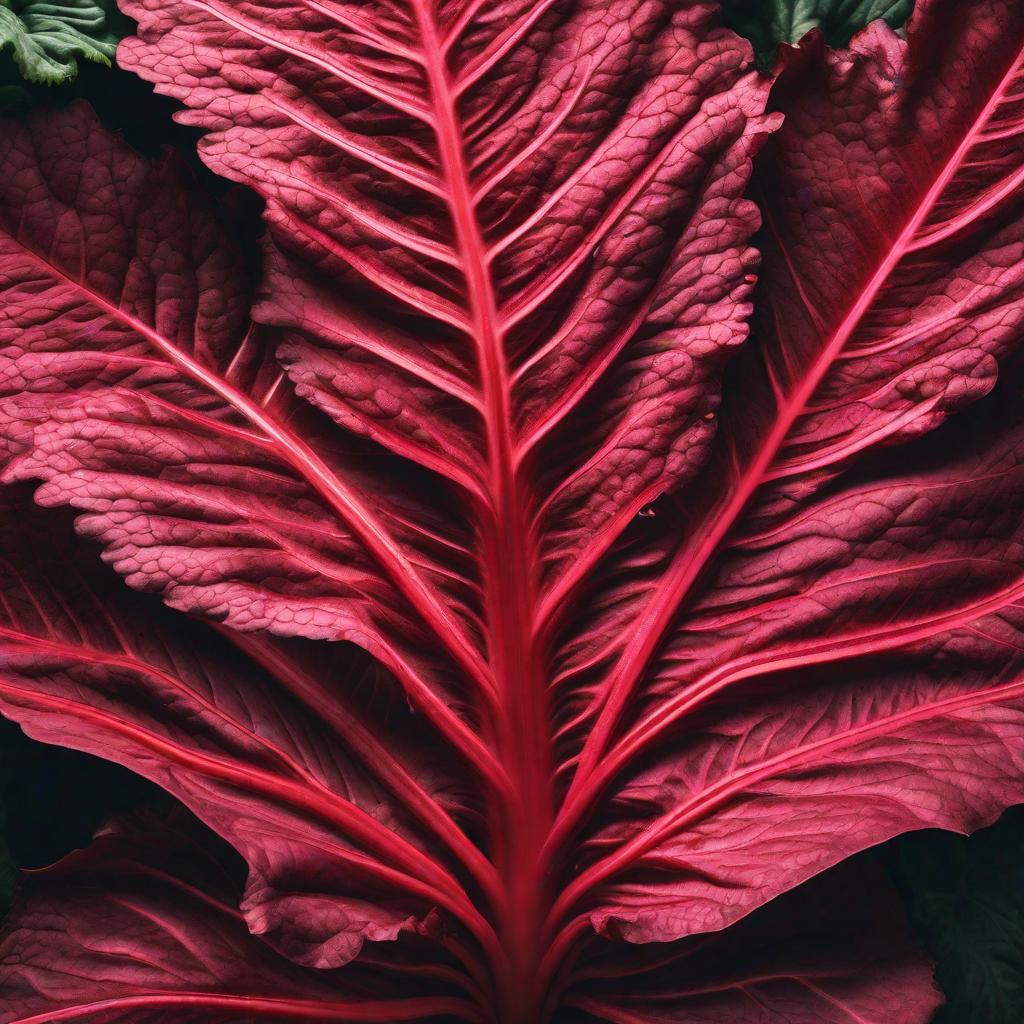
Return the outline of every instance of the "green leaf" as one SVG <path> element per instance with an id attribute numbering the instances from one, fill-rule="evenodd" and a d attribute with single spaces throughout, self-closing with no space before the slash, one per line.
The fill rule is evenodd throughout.
<path id="1" fill-rule="evenodd" d="M 1010 809 L 997 824 L 968 837 L 931 831 L 910 834 L 897 841 L 898 876 L 908 895 L 911 919 L 936 963 L 936 979 L 948 1002 L 938 1011 L 933 1024 L 1020 1024 L 1024 1019 L 1024 806 Z"/>
<path id="2" fill-rule="evenodd" d="M 118 39 L 108 23 L 108 0 L 0 0 L 0 48 L 8 50 L 22 78 L 31 83 L 44 84 L 59 84 L 72 80 L 77 72 L 79 58 L 111 66 Z"/>
<path id="3" fill-rule="evenodd" d="M 820 28 L 831 46 L 845 46 L 853 35 L 872 21 L 881 18 L 895 28 L 905 24 L 912 7 L 912 0 L 722 0 L 726 16 L 733 29 L 750 40 L 762 64 L 772 63 L 777 45 L 782 42 L 795 44 L 811 29 Z"/>

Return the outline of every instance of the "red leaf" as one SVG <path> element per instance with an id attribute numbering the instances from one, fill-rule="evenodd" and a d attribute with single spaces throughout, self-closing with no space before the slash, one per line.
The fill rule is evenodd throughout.
<path id="1" fill-rule="evenodd" d="M 656 1009 L 617 1010 L 578 970 L 608 940 L 623 964 L 640 955 L 619 942 L 662 942 L 724 929 L 844 857 L 911 827 L 974 828 L 1024 796 L 1020 741 L 1024 725 L 1024 565 L 1020 333 L 1024 211 L 1018 142 L 1024 121 L 1024 10 L 1011 0 L 922 0 L 904 42 L 879 24 L 835 55 L 813 40 L 790 55 L 774 101 L 788 120 L 763 158 L 754 191 L 765 207 L 765 275 L 747 345 L 757 216 L 745 193 L 752 155 L 777 123 L 744 43 L 719 28 L 708 5 L 662 0 L 503 2 L 137 0 L 126 7 L 141 27 L 120 58 L 185 104 L 208 164 L 264 196 L 271 237 L 253 328 L 225 232 L 171 163 L 150 167 L 101 132 L 82 108 L 11 128 L 0 141 L 11 183 L 0 198 L 0 430 L 9 450 L 6 480 L 41 480 L 40 503 L 73 505 L 118 572 L 179 610 L 214 619 L 242 658 L 221 674 L 205 637 L 189 645 L 226 694 L 214 708 L 191 674 L 143 671 L 97 671 L 75 598 L 46 596 L 77 618 L 20 612 L 45 583 L 11 584 L 4 708 L 38 734 L 112 756 L 163 782 L 248 859 L 248 922 L 299 963 L 330 968 L 360 953 L 355 970 L 418 933 L 447 957 L 486 1020 L 536 1024 L 567 1003 L 609 1020 L 657 1020 Z M 922 1022 L 933 998 L 917 980 L 885 1019 Z M 900 989 L 900 956 L 854 995 L 870 1002 Z M 145 633 L 170 651 L 178 619 L 147 607 Z M 823 1015 L 821 996 L 804 985 L 799 1005 L 764 1012 Z M 38 659 L 56 641 L 64 660 Z M 113 657 L 134 656 L 121 635 Z"/>
<path id="2" fill-rule="evenodd" d="M 174 1022 L 223 1020 L 225 1014 L 245 1014 L 245 1019 L 378 1021 L 477 1018 L 463 996 L 436 994 L 453 972 L 448 964 L 431 962 L 420 950 L 405 950 L 406 958 L 417 957 L 419 980 L 393 977 L 394 963 L 323 972 L 303 969 L 275 956 L 249 935 L 231 906 L 231 886 L 218 850 L 183 814 L 160 819 L 150 815 L 109 826 L 89 848 L 27 878 L 0 942 L 6 973 L 5 1001 L 0 1018 L 6 1024 L 61 1020 Z M 628 1024 L 651 1019 L 716 1024 L 784 1020 L 798 1024 L 845 1024 L 853 1014 L 904 1024 L 924 1020 L 938 1002 L 927 961 L 915 951 L 887 879 L 872 863 L 858 860 L 759 911 L 723 938 L 672 945 L 652 956 L 624 958 L 615 947 L 597 948 L 579 968 L 577 990 L 567 994 L 566 1005 L 586 1010 L 589 1018 Z"/>
<path id="3" fill-rule="evenodd" d="M 243 906 L 250 927 L 304 962 L 330 967 L 356 956 L 365 938 L 388 941 L 404 930 L 428 928 L 433 907 L 450 903 L 456 921 L 464 911 L 476 920 L 442 850 L 467 858 L 471 870 L 483 862 L 454 823 L 468 815 L 443 757 L 422 755 L 395 730 L 390 751 L 368 730 L 374 708 L 352 706 L 371 697 L 373 682 L 357 659 L 340 657 L 317 666 L 337 672 L 349 691 L 334 692 L 304 671 L 301 650 L 269 644 L 251 649 L 269 667 L 285 665 L 277 680 L 198 624 L 171 618 L 158 606 L 129 595 L 100 567 L 78 567 L 65 525 L 51 516 L 29 516 L 26 496 L 8 487 L 0 530 L 0 556 L 6 568 L 0 707 L 37 739 L 64 744 L 121 762 L 163 786 L 195 811 L 244 855 L 251 869 Z"/>
<path id="4" fill-rule="evenodd" d="M 204 837 L 183 817 L 169 822 L 150 817 L 116 824 L 90 846 L 43 871 L 30 874 L 5 924 L 0 948 L 6 985 L 0 1019 L 6 1024 L 83 1020 L 98 1024 L 128 1021 L 167 1024 L 232 1020 L 394 1022 L 472 1013 L 474 1008 L 462 997 L 432 995 L 424 982 L 418 995 L 404 977 L 402 994 L 395 993 L 386 969 L 338 972 L 305 970 L 276 955 L 249 934 L 225 891 L 223 870 Z M 424 978 L 447 976 L 443 964 L 423 970 Z"/>
<path id="5" fill-rule="evenodd" d="M 859 857 L 772 902 L 730 930 L 660 948 L 653 957 L 647 947 L 625 959 L 613 944 L 599 950 L 579 971 L 585 994 L 568 993 L 567 1003 L 586 1009 L 594 1018 L 614 1024 L 761 1024 L 779 1021 L 788 1024 L 848 1024 L 852 1021 L 885 1021 L 889 1024 L 916 1024 L 929 1019 L 942 998 L 932 984 L 930 964 L 916 948 L 891 883 L 877 864 Z"/>
<path id="6" fill-rule="evenodd" d="M 180 170 L 171 159 L 152 166 L 101 132 L 85 107 L 14 126 L 0 144 L 12 181 L 5 193 L 0 256 L 6 270 L 0 337 L 7 346 L 0 420 L 12 455 L 5 479 L 44 479 L 36 499 L 47 505 L 66 503 L 85 511 L 78 528 L 104 544 L 107 559 L 139 589 L 163 591 L 173 607 L 208 615 L 235 628 L 361 643 L 399 676 L 409 693 L 457 747 L 495 774 L 489 755 L 451 707 L 450 668 L 434 664 L 436 642 L 422 633 L 431 621 L 440 642 L 479 676 L 484 666 L 452 616 L 410 561 L 425 562 L 443 585 L 458 575 L 452 565 L 428 565 L 441 555 L 456 565 L 466 538 L 436 518 L 413 517 L 401 494 L 392 502 L 379 493 L 372 511 L 359 490 L 360 469 L 301 434 L 312 430 L 274 372 L 268 372 L 264 340 L 243 321 L 247 299 L 237 260 L 207 203 L 193 203 Z"/>

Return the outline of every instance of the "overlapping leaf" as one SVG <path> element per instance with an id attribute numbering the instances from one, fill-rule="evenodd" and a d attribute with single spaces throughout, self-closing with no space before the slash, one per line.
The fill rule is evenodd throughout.
<path id="1" fill-rule="evenodd" d="M 788 118 L 765 162 L 766 252 L 758 335 L 733 366 L 716 453 L 688 503 L 665 501 L 656 568 L 638 568 L 637 550 L 623 551 L 614 598 L 590 632 L 610 636 L 639 612 L 653 628 L 632 633 L 613 668 L 580 644 L 559 684 L 591 695 L 597 718 L 582 711 L 571 725 L 587 734 L 562 828 L 579 819 L 618 774 L 665 741 L 673 747 L 620 792 L 663 784 L 629 850 L 603 848 L 623 834 L 604 824 L 593 840 L 601 855 L 573 895 L 634 869 L 595 921 L 617 920 L 637 939 L 665 938 L 726 923 L 764 898 L 859 847 L 926 823 L 973 828 L 1019 797 L 1019 771 L 997 772 L 1018 739 L 1018 640 L 1021 588 L 1019 370 L 1008 369 L 1002 390 L 969 414 L 962 410 L 988 393 L 1019 340 L 1022 242 L 1017 138 L 1024 26 L 1018 9 L 985 2 L 969 8 L 920 4 L 907 44 L 879 23 L 858 37 L 858 52 L 830 55 L 818 42 L 795 63 L 777 94 Z M 969 760 L 950 788 L 943 781 L 947 753 L 960 744 L 949 733 L 936 760 L 921 730 L 943 730 L 946 718 Z M 857 812 L 848 817 L 840 799 L 830 828 L 820 824 L 830 786 L 850 794 L 845 767 L 860 760 Z M 769 866 L 753 851 L 774 835 L 781 844 Z M 968 66 L 977 94 L 965 110 L 960 77 Z M 899 775 L 900 813 L 883 779 L 889 769 Z M 798 825 L 800 796 L 816 802 L 814 818 Z M 889 743 L 906 749 L 909 760 L 887 768 Z M 992 786 L 974 791 L 964 772 L 992 779 Z M 681 878 L 694 903 L 671 896 Z"/>
<path id="2" fill-rule="evenodd" d="M 754 337 L 746 344 L 757 216 L 745 193 L 752 155 L 779 119 L 762 114 L 768 84 L 746 70 L 752 55 L 703 2 L 436 2 L 424 0 L 136 3 L 128 7 L 141 26 L 121 59 L 185 104 L 208 164 L 264 196 L 271 233 L 254 329 L 246 326 L 244 283 L 210 213 L 185 202 L 172 168 L 149 169 L 71 112 L 58 125 L 14 130 L 0 142 L 12 182 L 0 203 L 3 371 L 0 412 L 11 480 L 41 479 L 40 502 L 73 505 L 116 569 L 178 609 L 217 620 L 276 687 L 300 699 L 303 731 L 330 730 L 330 752 L 348 759 L 329 779 L 303 775 L 289 791 L 300 804 L 321 781 L 332 826 L 273 803 L 275 838 L 290 854 L 273 865 L 222 816 L 268 814 L 263 769 L 230 748 L 216 758 L 239 792 L 175 790 L 243 852 L 276 914 L 248 918 L 301 963 L 333 967 L 366 940 L 425 931 L 457 962 L 484 1017 L 534 1024 L 569 1004 L 595 1018 L 633 1023 L 692 1012 L 685 998 L 614 1005 L 597 981 L 616 972 L 603 944 L 663 942 L 723 929 L 841 858 L 911 827 L 973 828 L 1024 795 L 1019 753 L 1024 726 L 1021 357 L 1024 12 L 1008 0 L 922 2 L 904 42 L 879 22 L 838 55 L 814 41 L 789 60 L 774 101 L 787 116 L 754 186 L 765 210 L 765 268 Z M 53 734 L 108 702 L 107 681 L 62 668 L 8 681 L 7 711 Z M 897 955 L 851 994 L 853 1008 L 895 1000 L 887 1020 L 921 1021 L 934 1001 L 922 973 Z M 352 641 L 388 669 L 384 692 L 403 696 L 388 713 L 340 674 L 329 641 Z M 831 987 L 803 985 L 760 999 L 765 1017 L 820 1019 Z M 107 718 L 115 732 L 163 691 L 145 680 Z M 460 796 L 446 801 L 421 756 L 436 749 Z M 374 816 L 362 778 L 375 778 L 403 810 Z M 232 705 L 215 736 L 251 717 Z M 423 729 L 410 746 L 410 712 Z"/>
<path id="3" fill-rule="evenodd" d="M 846 1024 L 851 1020 L 914 1024 L 927 1020 L 941 998 L 930 982 L 930 966 L 916 949 L 892 885 L 876 863 L 861 856 L 764 907 L 730 930 L 665 947 L 645 947 L 626 957 L 613 944 L 598 948 L 592 961 L 580 971 L 581 991 L 568 993 L 566 1002 L 614 1024 L 654 1021 L 664 1024 Z"/>
<path id="4" fill-rule="evenodd" d="M 5 307 L 0 316 L 0 339 L 6 345 L 0 411 L 9 458 L 6 480 L 41 478 L 48 481 L 36 496 L 44 504 L 68 503 L 85 511 L 78 526 L 104 543 L 107 558 L 137 588 L 164 591 L 173 606 L 213 616 L 235 628 L 325 639 L 357 639 L 399 674 L 414 700 L 446 725 L 454 743 L 472 751 L 479 745 L 433 690 L 445 687 L 430 656 L 433 642 L 409 616 L 403 590 L 439 628 L 455 616 L 421 580 L 429 570 L 442 591 L 459 583 L 450 563 L 458 557 L 459 537 L 436 519 L 412 521 L 406 498 L 378 496 L 373 510 L 359 494 L 359 468 L 351 454 L 316 450 L 292 422 L 295 412 L 258 333 L 248 322 L 248 293 L 239 258 L 209 207 L 194 203 L 175 160 L 151 166 L 124 146 L 113 145 L 83 105 L 52 116 L 39 115 L 7 133 L 0 147 L 9 175 L 2 246 Z M 479 663 L 457 631 L 443 638 L 476 669 Z"/>
<path id="5" fill-rule="evenodd" d="M 0 7 L 0 49 L 8 49 L 24 80 L 35 83 L 58 84 L 73 78 L 77 71 L 77 61 L 82 59 L 109 65 L 112 61 L 118 39 L 109 26 L 109 9 L 106 3 L 92 0 L 6 0 Z"/>
<path id="6" fill-rule="evenodd" d="M 751 40 L 761 59 L 770 64 L 780 43 L 797 44 L 808 31 L 820 29 L 831 46 L 846 46 L 855 34 L 876 19 L 883 19 L 894 28 L 901 27 L 906 21 L 913 6 L 912 0 L 724 0 L 723 6 L 732 27 Z"/>
<path id="7" fill-rule="evenodd" d="M 361 680 L 358 659 L 339 657 L 318 663 L 336 673 L 336 683 L 309 675 L 300 650 L 253 643 L 246 659 L 196 624 L 167 618 L 158 605 L 128 595 L 103 568 L 78 570 L 64 518 L 30 516 L 22 487 L 6 495 L 0 546 L 6 580 L 0 642 L 4 663 L 0 706 L 34 737 L 115 759 L 156 782 L 188 804 L 245 856 L 251 869 L 243 907 L 253 930 L 314 965 L 334 965 L 356 956 L 365 937 L 391 940 L 403 930 L 428 927 L 432 910 L 452 897 L 466 908 L 438 850 L 449 841 L 468 849 L 453 821 L 469 812 L 441 757 L 417 751 L 395 728 L 390 751 L 370 731 L 372 707 L 357 717 L 350 704 L 370 700 L 372 680 Z"/>
<path id="8" fill-rule="evenodd" d="M 298 968 L 251 936 L 232 904 L 234 894 L 219 854 L 186 817 L 173 815 L 171 822 L 150 816 L 115 823 L 88 848 L 27 879 L 0 942 L 6 972 L 2 1021 L 86 1020 L 99 1024 L 127 1021 L 160 1024 L 223 1021 L 362 1021 L 393 1022 L 466 1012 L 466 998 L 432 994 L 427 980 L 415 994 L 403 978 L 404 992 L 382 1001 L 367 994 L 381 983 L 372 971 L 325 972 Z"/>
<path id="9" fill-rule="evenodd" d="M 480 1020 L 464 994 L 442 994 L 452 969 L 410 949 L 408 957 L 418 957 L 418 980 L 390 977 L 384 965 L 329 971 L 305 970 L 275 956 L 248 934 L 232 908 L 233 892 L 218 851 L 184 818 L 161 822 L 147 817 L 115 823 L 89 848 L 28 879 L 0 944 L 7 973 L 2 1021 L 54 1019 L 163 1022 L 245 1020 L 397 1021 L 423 1018 Z M 564 1014 L 627 1024 L 656 1015 L 658 1020 L 724 1024 L 771 1019 L 832 1024 L 882 1010 L 893 1024 L 917 1021 L 937 1002 L 927 961 L 915 952 L 883 875 L 861 862 L 772 905 L 723 938 L 662 951 L 654 964 L 647 958 L 623 961 L 614 950 L 602 949 L 585 968 Z"/>

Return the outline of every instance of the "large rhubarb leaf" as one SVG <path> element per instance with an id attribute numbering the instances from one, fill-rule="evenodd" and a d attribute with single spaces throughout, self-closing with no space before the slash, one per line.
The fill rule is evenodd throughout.
<path id="1" fill-rule="evenodd" d="M 78 527 L 133 586 L 218 625 L 221 641 L 168 610 L 127 597 L 94 627 L 95 599 L 18 559 L 39 543 L 11 540 L 2 705 L 35 735 L 117 758 L 170 789 L 247 859 L 246 922 L 301 965 L 414 972 L 409 943 L 432 944 L 476 1006 L 465 1019 L 535 1024 L 567 1011 L 632 1024 L 691 1013 L 683 994 L 616 1004 L 603 984 L 657 942 L 744 942 L 741 919 L 844 857 L 910 828 L 975 828 L 1024 795 L 1024 432 L 1021 352 L 1024 10 L 1012 0 L 925 0 L 902 41 L 880 21 L 835 55 L 814 39 L 790 57 L 775 95 L 786 118 L 754 186 L 765 210 L 765 273 L 749 342 L 756 211 L 744 196 L 753 154 L 779 119 L 763 113 L 768 83 L 747 71 L 753 55 L 702 2 L 335 0 L 172 4 L 146 0 L 128 5 L 141 27 L 119 58 L 185 104 L 211 168 L 260 192 L 270 229 L 255 327 L 246 321 L 247 286 L 219 222 L 170 161 L 151 166 L 99 131 L 83 108 L 9 128 L 0 139 L 9 184 L 0 195 L 0 421 L 7 482 L 39 481 L 38 502 L 75 508 Z M 905 1024 L 923 1021 L 934 999 L 923 972 L 900 953 L 861 970 L 849 1007 Z M 761 998 L 762 1020 L 819 1019 L 839 988 L 813 983 Z M 790 970 L 810 980 L 813 949 Z"/>
<path id="2" fill-rule="evenodd" d="M 394 450 L 394 462 L 366 446 L 309 439 L 322 423 L 296 410 L 278 381 L 263 390 L 243 377 L 249 349 L 231 320 L 229 259 L 208 250 L 210 231 L 188 214 L 164 179 L 153 185 L 130 157 L 59 137 L 48 124 L 11 134 L 6 157 L 17 170 L 9 223 L 12 268 L 10 400 L 4 404 L 12 453 L 7 479 L 44 477 L 41 502 L 67 501 L 86 511 L 79 526 L 104 543 L 108 559 L 137 586 L 165 591 L 174 606 L 223 618 L 230 627 L 358 642 L 380 658 L 404 686 L 411 706 L 435 726 L 491 791 L 491 811 L 505 822 L 487 844 L 504 871 L 524 819 L 522 802 L 546 742 L 540 665 L 521 689 L 515 681 L 524 651 L 542 652 L 530 639 L 533 544 L 521 490 L 506 502 L 498 492 L 513 486 L 512 422 L 499 416 L 506 373 L 489 327 L 483 338 L 488 380 L 477 383 L 473 357 L 457 335 L 466 319 L 453 298 L 432 298 L 422 282 L 398 289 L 411 308 L 303 277 L 278 262 L 263 317 L 283 325 L 310 307 L 334 334 L 320 340 L 288 332 L 281 353 L 299 391 L 345 425 Z M 603 72 L 574 86 L 578 111 L 561 106 L 550 152 L 585 126 L 595 152 L 564 169 L 579 184 L 615 173 L 619 183 L 582 238 L 548 233 L 565 252 L 556 276 L 527 286 L 535 303 L 591 251 L 606 251 L 617 269 L 612 276 L 597 265 L 579 301 L 623 304 L 620 321 L 582 324 L 567 345 L 604 363 L 637 334 L 622 385 L 601 405 L 625 410 L 636 387 L 648 393 L 615 426 L 593 473 L 612 482 L 631 464 L 638 466 L 613 520 L 621 525 L 666 481 L 694 473 L 713 430 L 714 381 L 726 354 L 744 335 L 742 297 L 751 287 L 753 207 L 740 196 L 764 122 L 765 84 L 743 73 L 750 51 L 714 24 L 707 8 L 647 10 L 632 34 L 605 36 L 603 8 L 581 5 L 571 30 L 599 48 L 582 63 L 618 68 L 628 85 L 621 109 L 584 125 L 611 87 Z M 461 264 L 482 259 L 482 240 L 424 243 L 393 215 L 381 220 L 353 196 L 336 202 L 356 219 L 336 222 L 333 194 L 312 183 L 327 206 L 314 235 L 347 237 L 354 267 L 324 266 L 344 282 L 360 269 L 378 278 L 378 225 L 390 236 L 383 252 L 410 275 L 447 275 L 456 290 Z M 550 560 L 568 561 L 609 511 L 574 509 L 570 493 L 583 485 L 570 473 L 551 518 L 564 520 L 565 541 Z M 283 228 L 309 203 L 292 185 L 311 173 L 293 159 L 269 214 Z M 293 915 L 294 948 L 309 944 L 313 962 L 352 954 L 348 945 L 325 952 L 316 915 Z M 540 10 L 523 20 L 453 26 L 472 49 L 489 30 L 502 51 L 510 24 L 528 33 Z M 524 865 L 507 864 L 528 903 L 537 903 L 535 854 L 545 835 L 536 827 Z M 638 251 L 633 228 L 647 204 L 665 202 L 665 217 Z M 311 158 L 358 158 L 366 146 L 353 135 L 355 155 L 310 131 Z M 710 75 L 687 103 L 666 115 L 664 96 L 699 73 Z M 489 863 L 474 879 L 515 917 L 521 899 L 502 895 Z M 653 430 L 666 450 L 652 468 L 636 441 Z M 342 194 L 364 180 L 346 166 L 324 177 Z M 551 42 L 558 79 L 583 65 Z M 557 383 L 570 369 L 555 350 L 538 351 Z M 689 381 L 690 403 L 664 404 L 671 380 Z M 526 160 L 488 186 L 502 192 L 530 170 Z M 545 114 L 546 96 L 525 96 L 524 124 Z M 57 318 L 33 329 L 42 288 Z M 481 63 L 478 105 L 490 106 L 495 94 Z M 682 301 L 675 282 L 709 268 Z M 550 410 L 536 396 L 522 403 L 535 421 Z M 485 459 L 492 443 L 503 453 L 497 479 Z M 409 318 L 448 309 L 432 328 Z M 320 75 L 308 87 L 333 92 L 338 83 Z M 415 259 L 404 257 L 391 236 L 416 246 Z M 533 972 L 539 951 L 531 937 L 530 961 L 514 968 Z M 354 227 L 371 232 L 366 247 L 348 237 Z M 505 287 L 519 274 L 510 255 Z M 421 458 L 425 473 L 409 472 L 411 458 Z M 639 78 L 631 68 L 642 57 L 648 68 Z M 287 257 L 297 263 L 306 258 L 299 245 Z M 624 267 L 640 255 L 632 281 Z M 676 325 L 679 301 L 691 311 Z M 551 781 L 540 776 L 540 800 Z"/>

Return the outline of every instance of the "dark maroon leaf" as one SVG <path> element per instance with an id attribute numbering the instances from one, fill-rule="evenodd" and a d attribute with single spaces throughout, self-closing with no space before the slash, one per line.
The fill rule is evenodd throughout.
<path id="1" fill-rule="evenodd" d="M 922 0 L 903 40 L 880 23 L 834 54 L 813 37 L 788 57 L 773 102 L 786 116 L 753 187 L 764 209 L 765 268 L 749 342 L 757 212 L 745 195 L 753 154 L 778 124 L 748 50 L 703 2 L 336 0 L 131 2 L 140 29 L 120 59 L 185 104 L 211 169 L 252 187 L 266 200 L 270 237 L 253 326 L 239 261 L 215 214 L 170 160 L 150 165 L 98 130 L 83 108 L 9 128 L 0 139 L 9 184 L 0 195 L 0 418 L 8 481 L 39 481 L 38 502 L 75 508 L 79 527 L 132 586 L 219 626 L 223 649 L 169 611 L 115 597 L 99 638 L 71 571 L 55 585 L 29 516 L 11 526 L 3 707 L 37 734 L 119 759 L 171 789 L 248 860 L 247 923 L 297 962 L 328 969 L 422 941 L 455 962 L 480 1016 L 506 1024 L 537 1024 L 571 1000 L 593 1015 L 610 1003 L 575 970 L 607 941 L 626 963 L 640 946 L 721 931 L 841 859 L 905 830 L 936 825 L 969 831 L 1024 796 L 1022 449 L 1020 335 L 1024 9 L 1010 0 Z M 885 1020 L 922 1021 L 933 998 L 920 970 L 878 966 L 852 1004 L 907 988 Z M 821 1016 L 821 997 L 804 986 L 802 1000 L 764 1013 Z"/>

